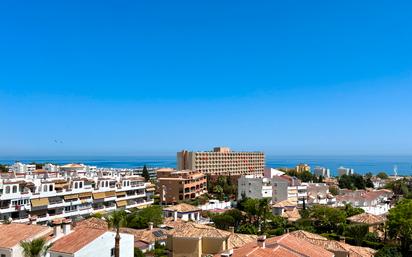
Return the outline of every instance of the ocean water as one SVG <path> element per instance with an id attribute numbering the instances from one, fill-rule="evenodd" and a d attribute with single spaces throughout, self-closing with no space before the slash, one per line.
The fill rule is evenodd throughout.
<path id="1" fill-rule="evenodd" d="M 311 167 L 320 166 L 329 168 L 334 176 L 338 167 L 342 166 L 354 169 L 356 173 L 363 174 L 368 172 L 377 173 L 383 170 L 392 176 L 395 165 L 397 167 L 398 175 L 412 175 L 412 156 L 266 156 L 266 166 L 275 168 L 278 167 L 293 167 L 300 163 L 308 163 Z M 75 162 L 79 162 L 100 167 L 119 168 L 134 168 L 146 165 L 150 167 L 176 167 L 176 156 L 151 156 L 123 157 L 119 156 L 95 157 L 88 156 L 68 157 L 23 157 L 16 157 L 0 158 L 0 163 L 5 164 L 11 164 L 17 160 L 26 163 L 34 161 L 39 163 L 50 162 L 58 164 L 65 164 Z"/>

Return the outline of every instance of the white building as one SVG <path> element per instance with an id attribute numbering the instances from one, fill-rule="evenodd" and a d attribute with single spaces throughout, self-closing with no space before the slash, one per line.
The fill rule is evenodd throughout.
<path id="1" fill-rule="evenodd" d="M 324 178 L 329 178 L 330 176 L 330 169 L 323 167 L 318 166 L 316 167 L 315 167 L 314 171 L 314 175 L 319 176 L 326 177 Z"/>
<path id="2" fill-rule="evenodd" d="M 0 224 L 0 257 L 23 257 L 22 249 L 20 246 L 20 241 L 28 241 L 49 235 L 53 230 L 49 227 L 36 225 L 32 225 L 20 224 L 10 223 L 12 224 Z"/>
<path id="3" fill-rule="evenodd" d="M 346 175 L 353 175 L 354 173 L 354 169 L 348 168 L 346 168 L 342 166 L 338 168 L 337 171 L 339 176 Z"/>
<path id="4" fill-rule="evenodd" d="M 308 195 L 306 203 L 309 205 L 317 204 L 324 205 L 334 205 L 336 202 L 336 197 L 332 195 L 329 191 L 329 186 L 324 183 L 302 183 L 307 186 L 307 193 Z"/>
<path id="5" fill-rule="evenodd" d="M 16 222 L 26 223 L 30 220 L 35 220 L 40 223 L 45 223 L 51 220 L 79 216 L 87 216 L 94 213 L 101 212 L 108 212 L 119 208 L 126 209 L 143 207 L 154 203 L 150 192 L 148 192 L 150 183 L 146 183 L 142 177 L 126 172 L 113 172 L 107 173 L 101 172 L 99 175 L 91 173 L 73 173 L 72 171 L 48 172 L 36 172 L 31 175 L 25 174 L 16 175 L 8 173 L 0 175 L 0 220 L 8 219 L 12 219 Z"/>
<path id="6" fill-rule="evenodd" d="M 47 172 L 59 172 L 60 168 L 58 165 L 56 165 L 49 163 L 47 163 L 43 165 L 43 170 Z"/>
<path id="7" fill-rule="evenodd" d="M 250 175 L 242 176 L 238 179 L 238 199 L 242 199 L 243 196 L 256 199 L 271 198 L 271 203 L 276 203 L 284 200 L 288 200 L 296 204 L 303 204 L 303 199 L 307 199 L 307 186 L 301 183 L 297 178 L 288 176 L 286 175 L 274 176 L 270 179 L 265 177 L 263 178 Z"/>
<path id="8" fill-rule="evenodd" d="M 257 199 L 268 198 L 272 198 L 272 186 L 271 179 L 267 178 L 258 177 L 251 175 L 247 175 L 245 176 L 241 176 L 238 180 L 238 199 L 242 199 L 244 197 Z"/>
<path id="9" fill-rule="evenodd" d="M 9 166 L 9 172 L 16 173 L 23 173 L 30 174 L 34 171 L 36 170 L 36 165 L 32 164 L 24 164 L 20 162 L 15 162 L 13 165 Z"/>
<path id="10" fill-rule="evenodd" d="M 265 167 L 264 173 L 264 177 L 265 177 L 270 179 L 275 176 L 280 176 L 285 174 L 285 172 L 272 168 L 268 167 Z"/>
<path id="11" fill-rule="evenodd" d="M 199 208 L 185 203 L 181 203 L 181 204 L 174 205 L 167 207 L 166 206 L 163 210 L 164 217 L 169 218 L 169 217 L 173 218 L 174 221 L 179 220 L 188 221 L 190 220 L 195 221 L 199 221 L 200 219 L 200 214 L 202 210 Z"/>
<path id="12" fill-rule="evenodd" d="M 113 257 L 115 250 L 114 251 L 116 233 L 114 232 L 100 229 L 86 228 L 79 228 L 65 236 L 54 242 L 50 250 L 49 251 L 50 257 L 89 257 L 93 256 L 106 257 Z M 134 236 L 130 234 L 120 233 L 120 257 L 134 257 Z"/>

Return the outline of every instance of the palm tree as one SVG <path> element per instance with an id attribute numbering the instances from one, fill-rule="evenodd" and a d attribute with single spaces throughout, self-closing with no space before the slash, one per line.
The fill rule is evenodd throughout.
<path id="1" fill-rule="evenodd" d="M 120 257 L 120 228 L 124 226 L 126 221 L 126 212 L 123 210 L 119 210 L 112 212 L 107 218 L 108 224 L 110 228 L 112 228 L 116 229 L 115 244 L 115 257 Z"/>
<path id="2" fill-rule="evenodd" d="M 263 225 L 261 231 L 263 233 L 265 232 L 266 228 L 267 219 L 270 212 L 270 208 L 269 203 L 270 205 L 270 199 L 268 198 L 262 198 L 264 199 L 260 199 L 258 205 L 258 216 L 259 220 L 263 220 Z"/>
<path id="3" fill-rule="evenodd" d="M 23 250 L 23 253 L 24 257 L 38 257 L 45 256 L 52 245 L 51 244 L 47 244 L 47 241 L 43 238 L 37 238 L 39 239 L 34 239 L 31 241 L 21 241 L 20 244 Z"/>

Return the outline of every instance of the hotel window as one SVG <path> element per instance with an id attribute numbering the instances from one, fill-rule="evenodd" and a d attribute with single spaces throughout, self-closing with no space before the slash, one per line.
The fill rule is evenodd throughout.
<path id="1" fill-rule="evenodd" d="M 5 193 L 8 194 L 10 193 L 10 186 L 7 186 L 6 189 Z"/>
<path id="2" fill-rule="evenodd" d="M 111 257 L 114 257 L 115 255 L 115 248 L 112 248 L 111 251 Z"/>
<path id="3" fill-rule="evenodd" d="M 17 186 L 16 185 L 12 187 L 14 188 L 12 189 L 13 193 L 17 193 Z"/>

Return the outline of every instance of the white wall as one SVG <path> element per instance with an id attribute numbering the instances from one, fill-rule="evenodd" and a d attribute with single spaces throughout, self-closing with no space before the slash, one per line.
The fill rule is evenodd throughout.
<path id="1" fill-rule="evenodd" d="M 74 254 L 75 257 L 89 257 L 93 256 L 100 257 L 111 257 L 111 250 L 115 245 L 115 232 L 107 232 L 93 241 Z M 121 233 L 120 248 L 120 257 L 134 257 L 134 236 L 129 234 L 125 234 Z M 51 252 L 49 257 L 71 257 L 72 255 L 63 254 L 55 252 Z"/>

